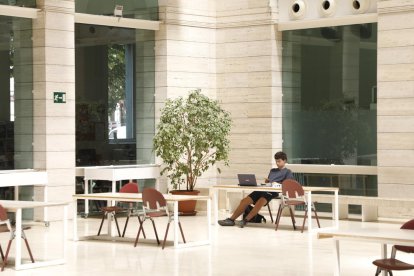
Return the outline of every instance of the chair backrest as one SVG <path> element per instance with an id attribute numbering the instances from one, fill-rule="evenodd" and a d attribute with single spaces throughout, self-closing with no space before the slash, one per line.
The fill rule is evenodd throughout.
<path id="1" fill-rule="evenodd" d="M 155 210 L 160 208 L 161 207 L 166 207 L 166 201 L 163 195 L 157 190 L 153 188 L 145 188 L 142 193 L 143 206 L 150 209 Z"/>
<path id="2" fill-rule="evenodd" d="M 3 222 L 8 220 L 8 217 L 6 209 L 1 205 L 0 206 L 0 221 Z"/>
<path id="3" fill-rule="evenodd" d="M 8 217 L 6 209 L 1 205 L 0 206 L 0 224 L 6 224 L 9 231 L 11 232 L 12 230 L 10 221 Z M 3 230 L 2 232 L 4 232 Z"/>
<path id="4" fill-rule="evenodd" d="M 414 230 L 414 219 L 413 219 L 409 221 L 408 221 L 401 226 L 401 229 L 409 229 Z"/>
<path id="5" fill-rule="evenodd" d="M 395 248 L 398 250 L 402 251 L 406 253 L 414 253 L 414 247 L 412 246 L 407 246 L 395 245 Z M 414 230 L 414 219 L 413 219 L 409 221 L 408 221 L 401 226 L 401 229 L 407 229 Z"/>
<path id="6" fill-rule="evenodd" d="M 139 193 L 138 183 L 132 182 L 130 182 L 121 187 L 122 188 L 118 191 L 121 193 Z"/>
<path id="7" fill-rule="evenodd" d="M 300 183 L 293 179 L 285 179 L 282 183 L 282 191 L 283 195 L 288 197 L 289 198 L 295 198 L 302 197 L 304 196 L 304 192 L 303 188 L 300 184 Z"/>

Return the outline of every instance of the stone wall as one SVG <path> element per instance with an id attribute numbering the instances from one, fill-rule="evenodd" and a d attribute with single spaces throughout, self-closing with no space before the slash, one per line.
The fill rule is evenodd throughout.
<path id="1" fill-rule="evenodd" d="M 383 196 L 401 198 L 411 198 L 414 193 L 414 78 L 414 5 L 413 1 L 391 0 L 379 0 L 378 5 L 378 104 L 377 108 L 378 136 L 378 195 Z M 380 209 L 380 216 L 408 216 L 414 210 L 388 209 L 384 210 Z"/>
<path id="2" fill-rule="evenodd" d="M 48 171 L 48 200 L 63 201 L 71 201 L 75 190 L 75 80 L 74 37 L 74 14 L 75 4 L 74 0 L 63 1 L 43 0 L 37 0 L 37 7 L 42 10 L 38 14 L 38 18 L 33 21 L 33 99 L 34 103 L 33 122 L 34 133 L 33 138 L 34 168 Z M 66 104 L 53 103 L 53 91 L 66 92 Z M 61 208 L 49 208 L 49 219 L 53 220 L 63 218 Z M 43 188 L 35 188 L 34 200 L 43 200 Z M 43 209 L 35 210 L 35 219 L 41 220 L 43 216 Z"/>

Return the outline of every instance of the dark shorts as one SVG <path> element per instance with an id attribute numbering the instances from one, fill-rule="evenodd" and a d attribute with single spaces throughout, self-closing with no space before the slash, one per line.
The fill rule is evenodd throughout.
<path id="1" fill-rule="evenodd" d="M 252 199 L 254 204 L 261 198 L 265 198 L 267 202 L 269 202 L 273 199 L 278 197 L 279 195 L 279 193 L 277 192 L 267 192 L 259 191 L 255 191 L 251 193 L 248 196 Z"/>

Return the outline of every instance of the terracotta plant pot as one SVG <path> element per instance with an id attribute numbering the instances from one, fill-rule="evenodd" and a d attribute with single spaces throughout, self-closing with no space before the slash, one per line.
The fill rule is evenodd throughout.
<path id="1" fill-rule="evenodd" d="M 187 201 L 183 201 L 179 202 L 178 208 L 181 215 L 185 215 L 189 216 L 192 215 L 196 215 L 195 206 L 196 208 L 196 200 L 191 200 Z M 175 191 L 170 191 L 171 194 L 176 195 L 197 195 L 201 192 L 197 190 L 190 191 L 184 190 L 173 190 Z"/>

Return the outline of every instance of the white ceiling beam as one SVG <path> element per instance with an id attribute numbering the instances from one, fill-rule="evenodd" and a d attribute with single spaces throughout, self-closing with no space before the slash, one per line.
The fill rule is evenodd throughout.
<path id="1" fill-rule="evenodd" d="M 156 21 L 139 19 L 127 18 L 111 16 L 95 15 L 80 13 L 75 13 L 75 22 L 78 23 L 87 24 L 100 25 L 117 27 L 126 28 L 138 29 L 153 30 L 159 30 L 160 21 Z"/>
<path id="2" fill-rule="evenodd" d="M 39 9 L 14 6 L 4 5 L 0 5 L 0 15 L 5 16 L 19 17 L 26 18 L 36 19 L 37 17 L 37 13 L 41 10 Z"/>

